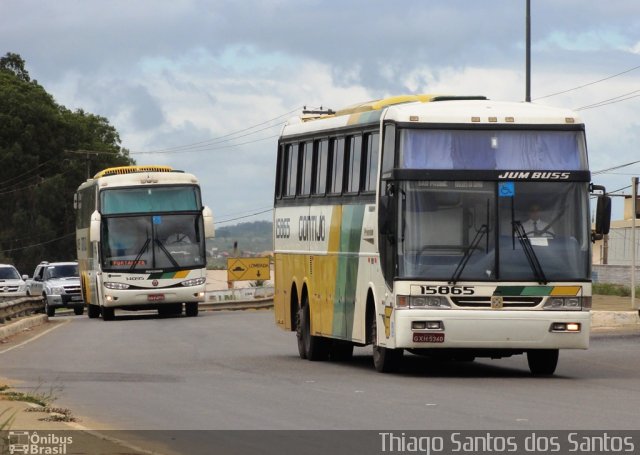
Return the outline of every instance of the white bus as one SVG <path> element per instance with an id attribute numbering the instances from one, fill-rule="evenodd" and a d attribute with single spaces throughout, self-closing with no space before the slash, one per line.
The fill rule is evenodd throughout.
<path id="1" fill-rule="evenodd" d="M 79 187 L 75 196 L 77 252 L 83 296 L 90 319 L 102 316 L 104 320 L 113 320 L 115 308 L 131 310 L 157 309 L 160 315 L 180 314 L 184 303 L 186 316 L 198 316 L 198 303 L 204 300 L 206 269 L 205 238 L 213 237 L 213 218 L 210 210 L 202 205 L 198 180 L 194 175 L 163 166 L 126 166 L 106 169 L 98 173 Z"/>
<path id="2" fill-rule="evenodd" d="M 445 97 L 414 95 L 368 102 L 336 112 L 315 113 L 288 121 L 279 139 L 274 209 L 275 317 L 280 328 L 296 332 L 300 357 L 312 360 L 351 358 L 354 346 L 373 345 L 373 362 L 377 371 L 392 371 L 400 367 L 403 352 L 446 359 L 472 360 L 478 357 L 498 358 L 526 353 L 532 374 L 554 374 L 560 349 L 587 349 L 589 342 L 591 295 L 591 241 L 609 229 L 610 198 L 599 196 L 597 229 L 590 232 L 590 192 L 605 190 L 590 184 L 584 126 L 575 112 L 525 103 L 492 102 L 482 97 Z"/>

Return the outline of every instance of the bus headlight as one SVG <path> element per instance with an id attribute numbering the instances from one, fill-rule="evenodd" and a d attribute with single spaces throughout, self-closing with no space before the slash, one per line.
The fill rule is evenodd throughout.
<path id="1" fill-rule="evenodd" d="M 106 288 L 114 290 L 125 290 L 129 288 L 130 286 L 129 284 L 113 282 L 105 282 L 104 285 Z"/>
<path id="2" fill-rule="evenodd" d="M 571 310 L 581 310 L 582 306 L 581 297 L 549 297 L 543 306 L 543 309 L 548 310 L 560 310 L 564 311 Z"/>
<path id="3" fill-rule="evenodd" d="M 449 302 L 446 297 L 440 296 L 425 296 L 421 295 L 419 296 L 398 296 L 396 303 L 397 308 L 431 309 L 448 309 L 451 307 Z"/>
<path id="4" fill-rule="evenodd" d="M 198 286 L 203 284 L 207 281 L 205 277 L 191 279 L 181 282 L 182 285 L 186 287 Z"/>

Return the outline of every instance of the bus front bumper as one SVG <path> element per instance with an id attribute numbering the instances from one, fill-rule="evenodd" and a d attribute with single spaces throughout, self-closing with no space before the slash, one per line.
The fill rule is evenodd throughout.
<path id="1" fill-rule="evenodd" d="M 167 304 L 195 302 L 205 302 L 205 285 L 180 288 L 178 287 L 151 289 L 120 290 L 104 289 L 104 297 L 102 300 L 105 307 L 123 308 L 130 307 L 158 307 Z"/>
<path id="2" fill-rule="evenodd" d="M 418 349 L 465 348 L 476 349 L 587 349 L 589 344 L 590 321 L 590 311 L 516 311 L 494 310 L 426 310 L 403 309 L 395 311 L 393 322 L 397 348 Z M 434 328 L 426 329 L 427 325 Z"/>

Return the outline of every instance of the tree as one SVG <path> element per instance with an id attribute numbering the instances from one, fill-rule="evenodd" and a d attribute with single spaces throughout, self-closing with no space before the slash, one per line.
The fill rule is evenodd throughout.
<path id="1" fill-rule="evenodd" d="M 9 53 L 0 59 L 0 220 L 0 260 L 14 263 L 21 273 L 30 273 L 41 260 L 70 260 L 75 258 L 75 213 L 73 207 L 73 195 L 76 189 L 87 177 L 87 160 L 93 172 L 107 167 L 134 164 L 127 151 L 122 147 L 118 133 L 106 118 L 78 110 L 74 112 L 56 103 L 52 96 L 30 76 L 25 67 L 25 61 L 17 54 Z"/>

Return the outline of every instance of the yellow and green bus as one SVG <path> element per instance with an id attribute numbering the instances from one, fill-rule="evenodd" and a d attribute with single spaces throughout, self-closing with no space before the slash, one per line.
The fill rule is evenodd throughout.
<path id="1" fill-rule="evenodd" d="M 105 169 L 79 186 L 75 196 L 77 253 L 81 282 L 82 293 L 90 318 L 114 319 L 115 309 L 137 310 L 156 309 L 161 315 L 180 314 L 184 303 L 186 316 L 197 316 L 199 302 L 204 301 L 206 274 L 205 239 L 214 235 L 212 211 L 202 205 L 199 182 L 194 175 L 165 166 L 147 166 L 128 166 Z"/>
<path id="2" fill-rule="evenodd" d="M 280 328 L 296 332 L 299 356 L 311 360 L 351 358 L 354 346 L 373 345 L 373 364 L 378 371 L 393 371 L 400 367 L 404 352 L 438 358 L 470 360 L 480 357 L 498 358 L 526 353 L 532 374 L 554 374 L 560 349 L 587 349 L 589 342 L 591 295 L 591 242 L 608 229 L 609 198 L 599 195 L 598 233 L 590 231 L 590 194 L 604 189 L 590 184 L 584 125 L 575 112 L 527 103 L 494 102 L 482 97 L 410 95 L 362 103 L 342 110 L 311 113 L 288 121 L 279 139 L 274 203 L 275 317 Z"/>

